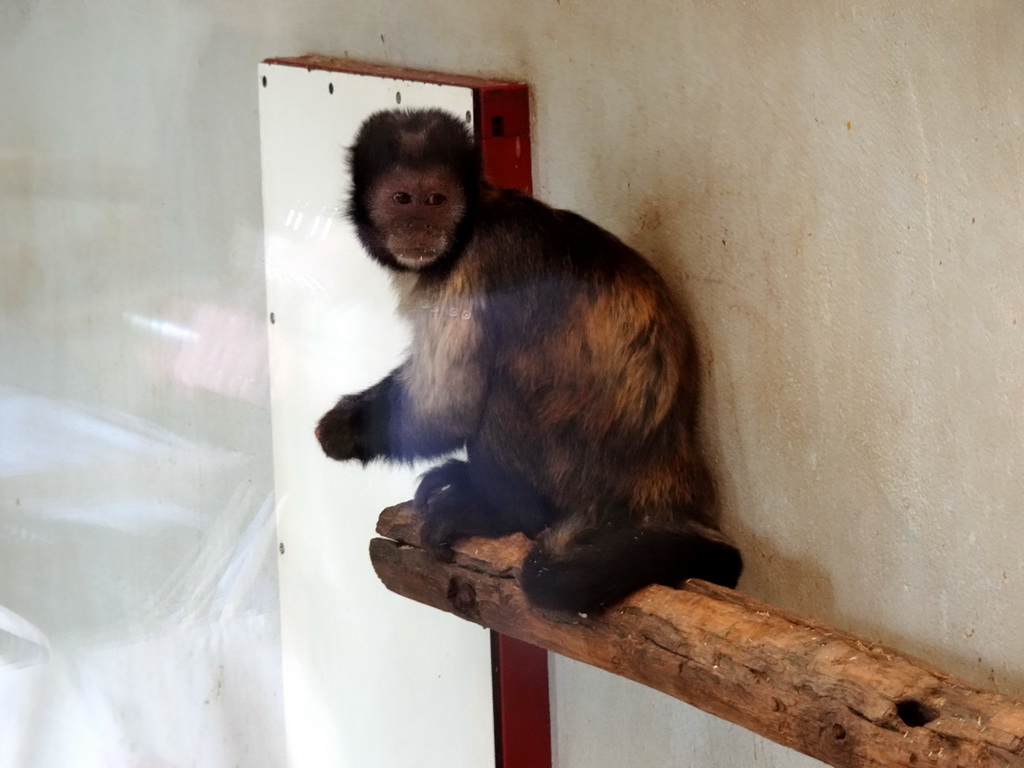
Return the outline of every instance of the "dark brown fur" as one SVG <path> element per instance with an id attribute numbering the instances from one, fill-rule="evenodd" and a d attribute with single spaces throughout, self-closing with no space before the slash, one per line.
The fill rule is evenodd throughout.
<path id="1" fill-rule="evenodd" d="M 444 112 L 380 112 L 365 123 L 350 156 L 354 181 L 350 215 L 369 254 L 395 273 L 403 313 L 412 325 L 413 339 L 408 360 L 371 390 L 344 398 L 321 419 L 317 433 L 327 455 L 337 459 L 410 459 L 441 455 L 466 446 L 469 461 L 450 461 L 426 473 L 414 500 L 424 515 L 423 541 L 442 558 L 457 537 L 524 532 L 538 540 L 523 569 L 522 586 L 537 605 L 595 612 L 647 583 L 674 584 L 692 575 L 733 586 L 741 570 L 740 554 L 709 525 L 713 491 L 694 433 L 697 368 L 694 347 L 669 289 L 647 261 L 612 235 L 574 213 L 556 210 L 518 192 L 494 189 L 480 179 L 477 150 L 461 123 Z"/>

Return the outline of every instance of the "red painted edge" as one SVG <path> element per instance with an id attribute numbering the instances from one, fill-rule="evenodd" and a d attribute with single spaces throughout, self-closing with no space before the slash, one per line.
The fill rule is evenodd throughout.
<path id="1" fill-rule="evenodd" d="M 389 65 L 373 64 L 317 55 L 298 57 L 269 58 L 264 63 L 412 81 L 451 85 L 473 89 L 477 135 L 481 145 L 484 173 L 491 182 L 500 187 L 532 192 L 532 161 L 530 135 L 529 93 L 527 85 L 493 79 L 436 73 Z M 492 656 L 495 720 L 496 768 L 551 768 L 552 760 L 547 651 L 536 646 L 492 632 Z"/>
<path id="2" fill-rule="evenodd" d="M 552 757 L 549 688 L 547 651 L 511 637 L 492 632 L 492 654 L 497 760 L 497 768 L 551 768 Z M 523 83 L 481 86 L 475 93 L 476 127 L 482 150 L 484 174 L 497 186 L 532 192 L 532 161 L 530 135 L 529 90 Z"/>
<path id="3" fill-rule="evenodd" d="M 526 85 L 502 85 L 481 88 L 476 91 L 476 128 L 482 151 L 484 173 L 492 183 L 500 187 L 516 189 L 532 194 L 532 162 L 529 115 L 529 95 Z"/>
<path id="4" fill-rule="evenodd" d="M 496 680 L 496 724 L 500 738 L 496 739 L 498 752 L 497 768 L 551 768 L 552 757 L 547 651 L 512 637 L 492 632 L 492 654 Z"/>

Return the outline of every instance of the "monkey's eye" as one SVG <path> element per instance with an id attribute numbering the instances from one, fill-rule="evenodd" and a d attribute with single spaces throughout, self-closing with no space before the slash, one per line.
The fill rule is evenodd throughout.
<path id="1" fill-rule="evenodd" d="M 405 192 L 396 192 L 392 197 L 393 201 L 401 205 L 406 205 L 412 203 L 412 197 L 409 193 Z"/>
<path id="2" fill-rule="evenodd" d="M 433 193 L 428 196 L 426 200 L 426 204 L 430 206 L 439 206 L 444 204 L 447 199 L 445 195 L 441 193 Z"/>

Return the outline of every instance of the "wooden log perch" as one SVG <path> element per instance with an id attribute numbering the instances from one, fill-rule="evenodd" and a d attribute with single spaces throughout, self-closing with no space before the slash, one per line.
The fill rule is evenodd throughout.
<path id="1" fill-rule="evenodd" d="M 517 583 L 519 566 L 530 543 L 521 535 L 498 540 L 472 539 L 457 544 L 454 562 L 440 564 L 419 547 L 418 520 L 409 505 L 397 505 L 381 513 L 377 538 L 370 542 L 371 559 L 378 576 L 392 591 L 525 641 L 635 680 L 831 765 L 843 768 L 986 768 L 990 766 L 1024 766 L 1024 704 L 983 689 L 900 652 L 783 611 L 736 592 L 692 579 L 679 589 L 649 586 L 598 617 L 544 615 L 528 604 Z"/>

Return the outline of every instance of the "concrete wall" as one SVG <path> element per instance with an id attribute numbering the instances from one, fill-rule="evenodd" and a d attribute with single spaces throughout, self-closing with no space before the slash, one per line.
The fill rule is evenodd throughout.
<path id="1" fill-rule="evenodd" d="M 89 253 L 119 247 L 122 269 L 160 275 L 227 258 L 237 235 L 259 230 L 259 177 L 253 68 L 265 56 L 316 52 L 424 68 L 519 78 L 533 85 L 537 195 L 592 217 L 648 254 L 665 270 L 691 307 L 705 362 L 704 432 L 720 485 L 725 525 L 745 546 L 749 569 L 740 587 L 769 601 L 898 646 L 979 682 L 1024 696 L 1023 483 L 1017 470 L 1024 431 L 1024 302 L 1022 142 L 1024 131 L 1020 7 L 1014 2 L 718 3 L 555 0 L 479 1 L 324 0 L 121 3 L 111 0 L 76 6 L 42 1 L 5 3 L 0 20 L 7 83 L 2 152 L 14 169 L 0 183 L 17 210 L 5 220 L 18 231 L 48 214 L 37 190 L 43 181 L 86 194 L 153 200 L 144 235 L 125 235 L 127 219 L 113 219 L 64 263 L 70 273 L 52 272 L 57 247 L 20 250 L 1 287 L 5 314 L 48 292 L 92 284 Z M 564 660 L 553 661 L 557 765 L 803 766 L 810 762 L 645 690 Z M 220 286 L 261 279 L 258 253 L 246 248 L 233 271 L 217 269 Z M 83 361 L 81 375 L 103 377 Z"/>

